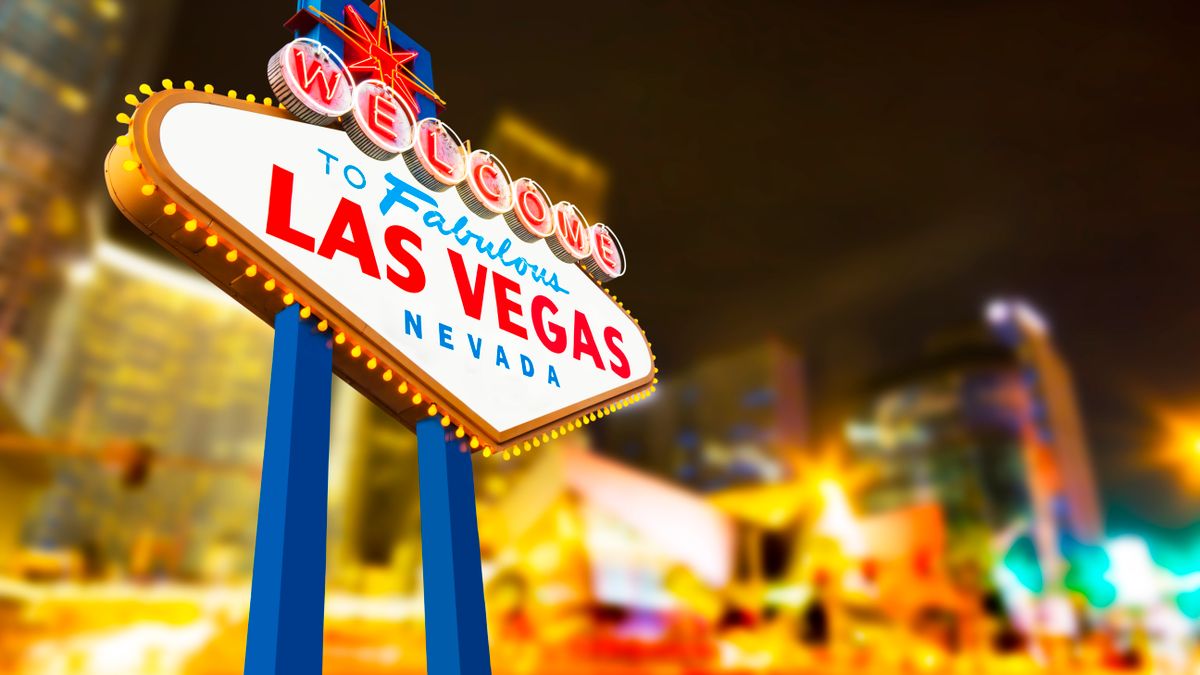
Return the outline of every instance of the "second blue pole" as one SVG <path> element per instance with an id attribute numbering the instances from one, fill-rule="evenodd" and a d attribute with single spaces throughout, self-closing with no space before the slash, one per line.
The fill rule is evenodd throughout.
<path id="1" fill-rule="evenodd" d="M 427 666 L 428 675 L 487 675 L 491 673 L 471 454 L 442 425 L 436 416 L 417 422 L 419 478 Z"/>

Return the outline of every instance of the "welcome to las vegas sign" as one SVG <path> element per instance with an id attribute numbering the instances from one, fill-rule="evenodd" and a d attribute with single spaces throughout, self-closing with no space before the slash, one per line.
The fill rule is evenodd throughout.
<path id="1" fill-rule="evenodd" d="M 117 118 L 129 126 L 106 158 L 106 178 L 113 201 L 144 232 L 269 323 L 287 305 L 300 304 L 302 315 L 330 337 L 336 373 L 405 423 L 436 415 L 475 451 L 519 454 L 643 398 L 654 389 L 656 368 L 645 333 L 627 309 L 602 284 L 625 273 L 625 255 L 614 232 L 603 224 L 591 224 L 570 202 L 554 202 L 532 178 L 511 179 L 499 158 L 481 149 L 470 150 L 444 122 L 432 117 L 418 119 L 412 93 L 428 94 L 403 67 L 381 74 L 376 60 L 363 78 L 323 44 L 303 37 L 284 45 L 268 64 L 268 79 L 281 105 L 191 87 L 141 90 L 148 98 L 126 97 L 136 110 Z M 366 23 L 347 6 L 346 37 L 361 36 Z"/>

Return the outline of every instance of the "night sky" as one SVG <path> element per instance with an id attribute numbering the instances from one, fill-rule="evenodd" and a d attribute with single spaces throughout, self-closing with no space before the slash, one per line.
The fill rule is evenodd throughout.
<path id="1" fill-rule="evenodd" d="M 481 139 L 499 108 L 509 107 L 608 166 L 614 179 L 606 220 L 619 233 L 630 259 L 630 273 L 612 286 L 646 325 L 665 375 L 712 354 L 778 335 L 805 353 L 818 415 L 872 374 L 915 357 L 931 332 L 978 318 L 986 299 L 1000 293 L 1024 295 L 1044 311 L 1075 373 L 1115 530 L 1135 520 L 1180 527 L 1200 516 L 1200 497 L 1187 493 L 1178 477 L 1144 468 L 1142 459 L 1161 439 L 1151 411 L 1160 406 L 1200 411 L 1200 314 L 1197 310 L 1200 159 L 1200 5 L 1087 3 L 1074 10 L 1045 3 L 559 2 L 420 3 L 392 1 L 390 19 L 432 51 L 436 88 L 449 105 L 443 116 L 463 138 Z M 211 82 L 219 88 L 269 95 L 264 64 L 289 37 L 282 24 L 295 9 L 289 1 L 239 3 L 236 11 L 201 2 L 182 3 L 157 76 Z"/>

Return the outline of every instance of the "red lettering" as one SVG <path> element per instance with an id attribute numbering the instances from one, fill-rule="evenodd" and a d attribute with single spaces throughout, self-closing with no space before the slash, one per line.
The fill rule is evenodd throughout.
<path id="1" fill-rule="evenodd" d="M 395 130 L 396 120 L 396 115 L 399 111 L 393 102 L 383 96 L 381 90 L 373 90 L 369 95 L 369 102 L 370 114 L 367 118 L 368 123 L 372 130 L 391 142 L 395 142 L 399 138 Z"/>
<path id="2" fill-rule="evenodd" d="M 331 81 L 329 72 L 325 69 L 319 61 L 315 59 L 307 64 L 304 52 L 298 48 L 293 48 L 294 59 L 301 76 L 297 78 L 305 92 L 315 97 L 313 84 L 319 74 L 323 91 L 323 98 L 326 105 L 334 99 L 334 92 L 341 78 L 341 70 L 334 70 Z"/>
<path id="3" fill-rule="evenodd" d="M 484 196 L 488 197 L 494 202 L 499 202 L 504 196 L 497 186 L 500 179 L 499 171 L 492 164 L 485 162 L 481 162 L 475 165 L 472 175 L 472 181 L 477 188 Z"/>
<path id="4" fill-rule="evenodd" d="M 291 227 L 291 211 L 294 174 L 276 165 L 272 169 L 266 230 L 269 235 L 276 237 L 311 252 L 315 246 L 314 238 Z"/>
<path id="5" fill-rule="evenodd" d="M 576 207 L 567 202 L 560 202 L 554 207 L 555 217 L 555 235 L 559 244 L 575 259 L 585 258 L 590 252 L 590 239 L 587 225 Z"/>
<path id="6" fill-rule="evenodd" d="M 527 340 L 527 332 L 525 328 L 512 320 L 512 315 L 521 316 L 522 312 L 520 305 L 508 296 L 511 291 L 519 294 L 520 288 L 518 283 L 498 273 L 493 270 L 493 281 L 499 327 L 507 332 Z"/>
<path id="7" fill-rule="evenodd" d="M 601 370 L 605 370 L 586 316 L 580 311 L 576 309 L 574 319 L 574 331 L 573 358 L 581 361 L 581 355 L 586 354 L 592 357 L 595 366 Z"/>
<path id="8" fill-rule="evenodd" d="M 617 257 L 617 250 L 612 235 L 605 229 L 599 229 L 596 233 L 596 253 L 600 262 L 605 265 L 607 269 L 613 272 L 621 272 Z"/>
<path id="9" fill-rule="evenodd" d="M 380 275 L 374 251 L 372 247 L 361 207 L 353 201 L 343 198 L 337 208 L 317 253 L 322 256 L 331 259 L 337 251 L 349 254 L 358 259 L 361 271 L 365 274 L 378 279 Z M 345 238 L 347 227 L 350 231 L 352 239 Z"/>
<path id="10" fill-rule="evenodd" d="M 531 305 L 531 316 L 535 332 L 542 344 L 553 353 L 560 354 L 564 352 L 566 348 L 567 338 L 565 330 L 561 325 L 543 319 L 543 315 L 547 309 L 551 315 L 557 313 L 558 309 L 550 299 L 542 295 L 538 295 L 533 298 Z"/>
<path id="11" fill-rule="evenodd" d="M 423 269 L 414 254 L 405 248 L 403 244 L 407 243 L 417 250 L 421 250 L 422 244 L 420 237 L 415 233 L 408 229 L 398 225 L 394 225 L 387 228 L 384 235 L 385 245 L 390 254 L 400 266 L 404 268 L 405 274 L 399 273 L 390 266 L 386 268 L 386 275 L 388 280 L 402 290 L 412 293 L 420 292 L 425 287 L 426 279 Z"/>
<path id="12" fill-rule="evenodd" d="M 453 250 L 447 249 L 452 269 L 464 310 L 467 315 L 477 320 L 481 318 L 483 295 L 485 289 L 487 270 L 481 265 L 477 265 L 474 284 L 468 279 L 464 261 L 460 253 Z"/>
<path id="13" fill-rule="evenodd" d="M 534 187 L 530 186 L 518 192 L 516 203 L 527 229 L 537 236 L 544 237 L 552 233 L 553 225 L 549 217 L 549 205 L 539 192 Z"/>
<path id="14" fill-rule="evenodd" d="M 613 373 L 623 378 L 630 376 L 630 368 L 628 360 L 620 346 L 621 342 L 621 333 L 614 327 L 605 327 L 603 335 L 607 346 L 610 352 L 617 358 L 617 362 L 609 364 Z"/>

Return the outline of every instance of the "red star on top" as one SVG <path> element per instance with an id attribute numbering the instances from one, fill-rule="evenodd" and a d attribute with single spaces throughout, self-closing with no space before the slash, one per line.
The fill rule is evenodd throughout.
<path id="1" fill-rule="evenodd" d="M 386 4 L 377 1 L 372 6 L 378 13 L 377 25 L 372 29 L 362 17 L 349 4 L 344 8 L 348 31 L 345 42 L 345 61 L 352 74 L 364 73 L 372 77 L 376 77 L 391 86 L 416 117 L 418 108 L 413 92 L 423 90 L 407 76 L 404 66 L 415 59 L 419 53 L 400 49 L 393 49 L 386 13 Z"/>

